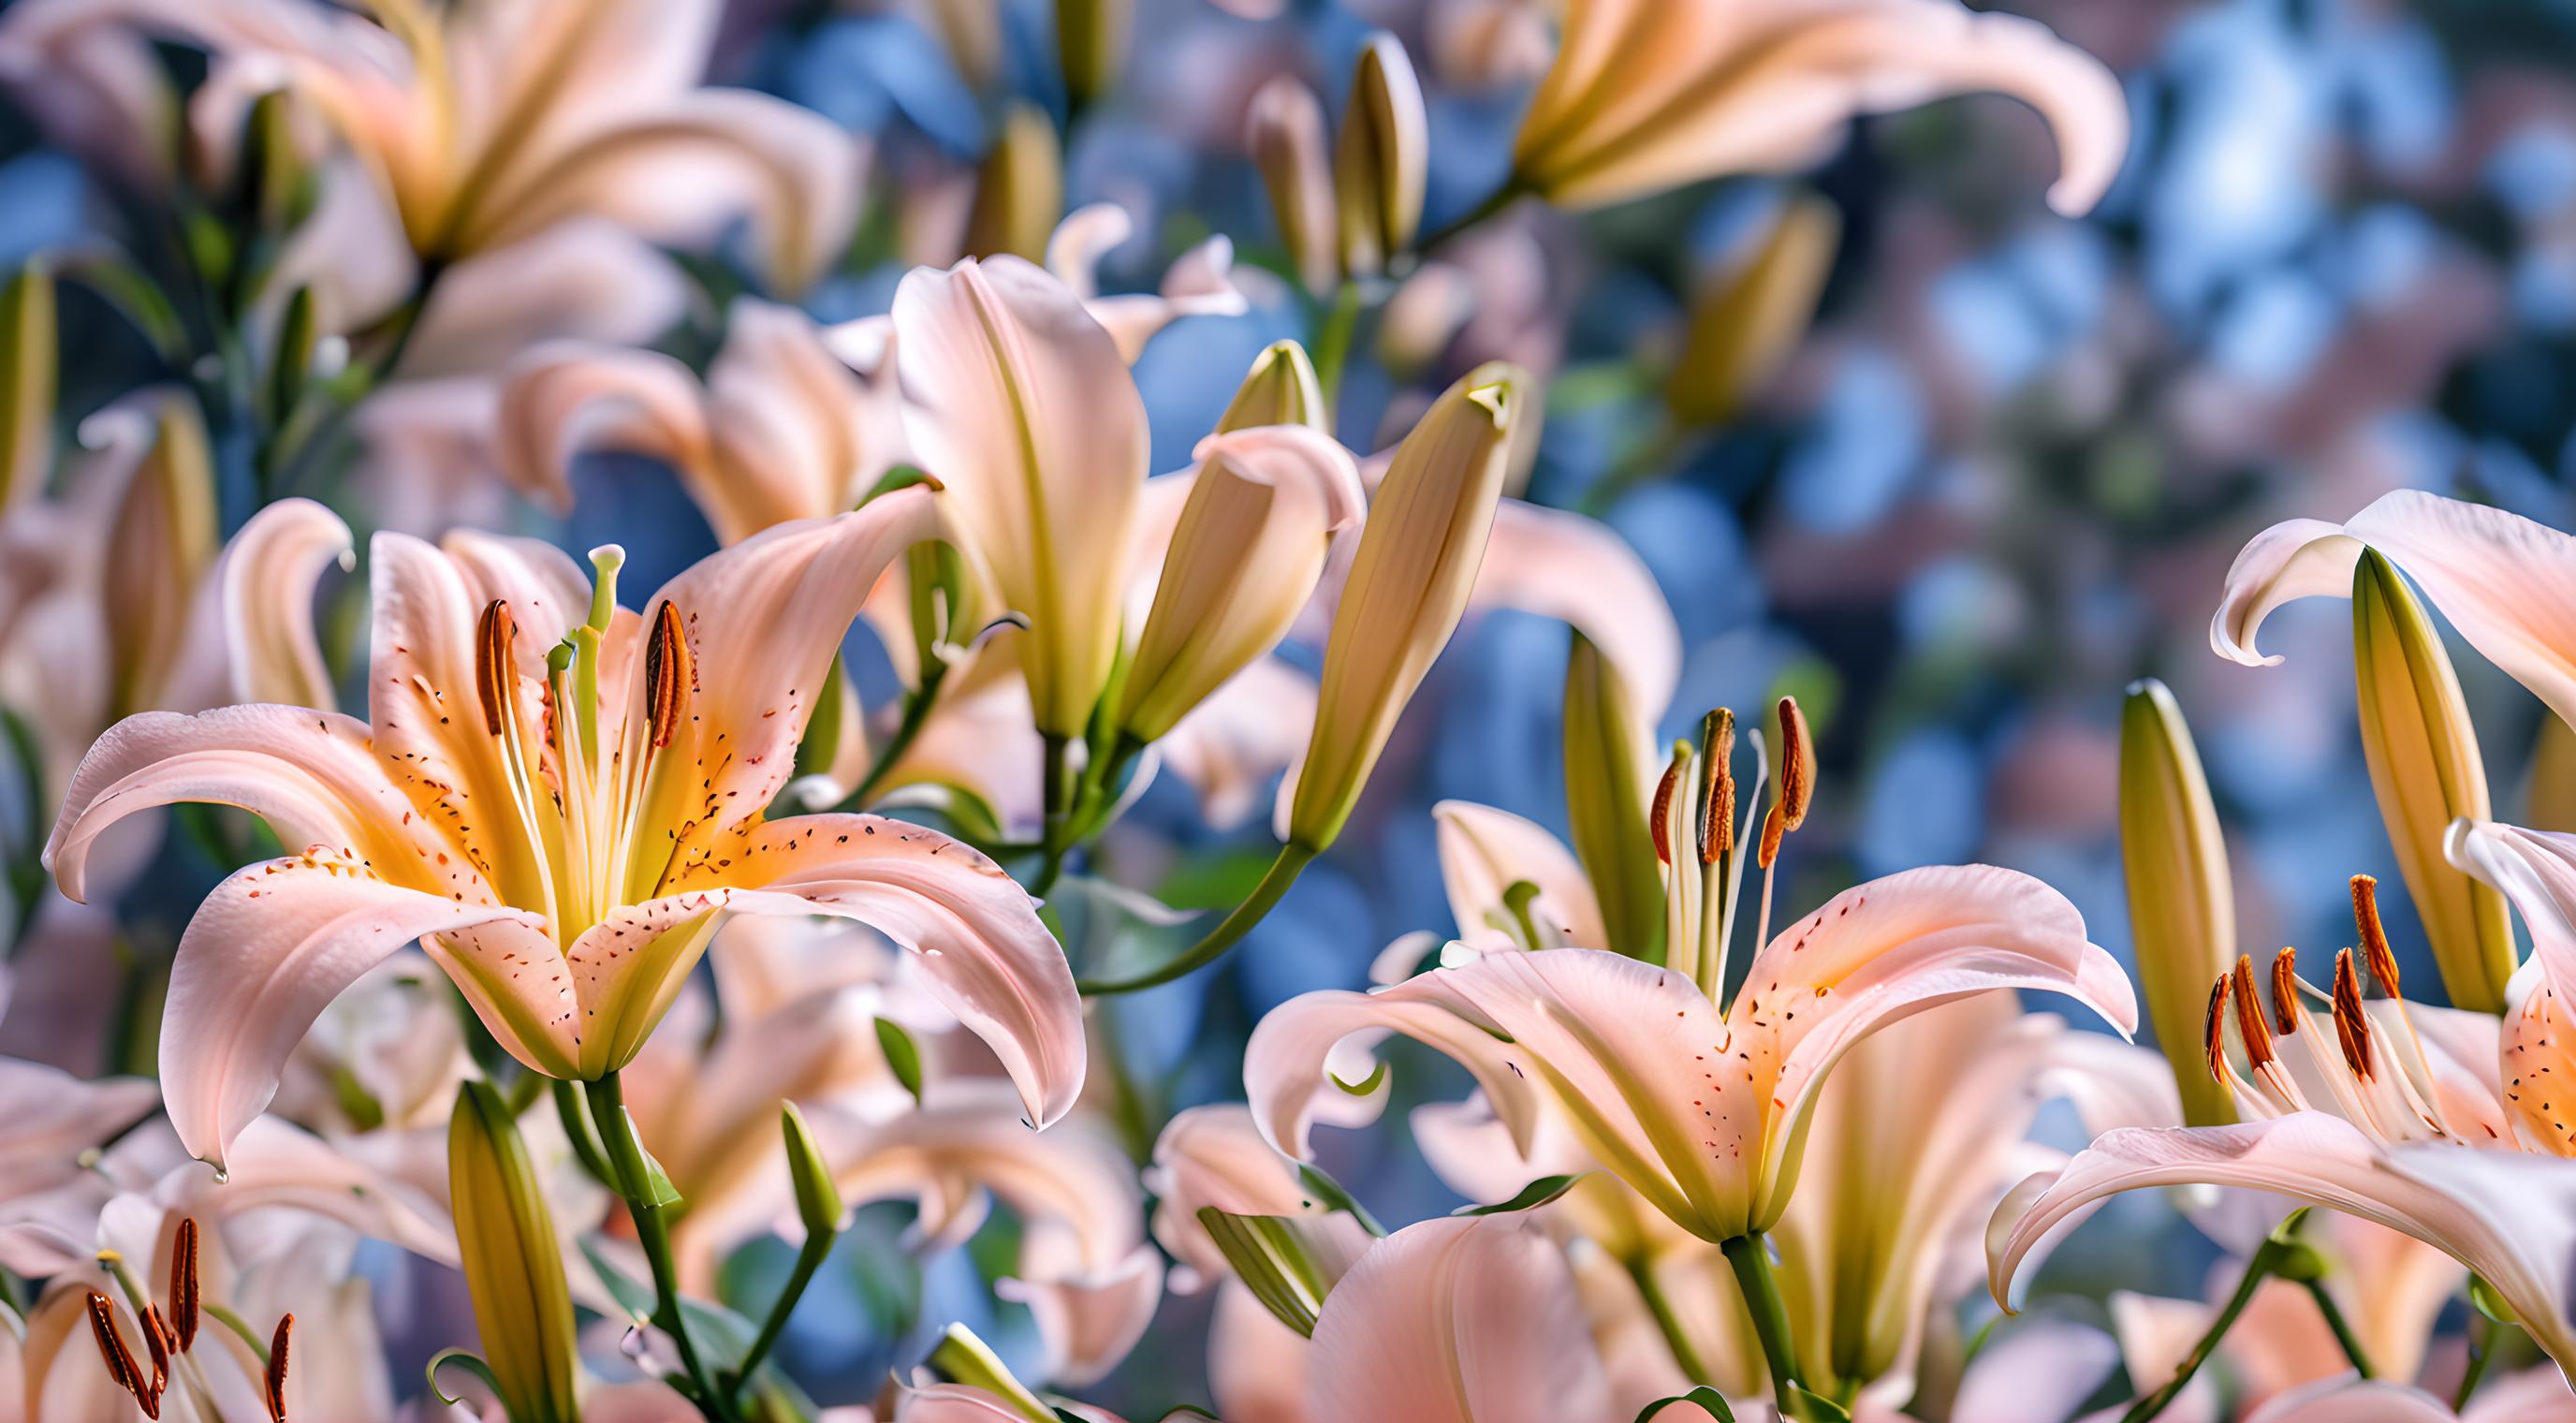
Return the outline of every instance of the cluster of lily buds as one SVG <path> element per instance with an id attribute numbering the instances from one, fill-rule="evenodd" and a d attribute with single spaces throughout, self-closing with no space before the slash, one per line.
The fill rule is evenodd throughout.
<path id="1" fill-rule="evenodd" d="M 1274 79 L 1254 96 L 1249 113 L 1247 144 L 1268 191 L 1278 229 L 1294 268 L 1310 291 L 1322 294 L 1337 281 L 1381 277 L 1412 245 L 1421 223 L 1429 161 L 1428 123 L 1418 77 L 1403 46 L 1393 35 L 1382 32 L 1372 35 L 1360 51 L 1338 135 L 1327 156 L 1327 132 L 1321 102 L 1305 84 L 1289 75 Z"/>

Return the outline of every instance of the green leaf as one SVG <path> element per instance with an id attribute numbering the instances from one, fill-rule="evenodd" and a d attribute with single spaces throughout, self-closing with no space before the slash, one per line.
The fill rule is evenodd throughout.
<path id="1" fill-rule="evenodd" d="M 1791 1384 L 1792 1402 L 1797 1414 L 1811 1423 L 1850 1423 L 1851 1413 L 1843 1405 L 1815 1393 L 1799 1385 Z"/>
<path id="2" fill-rule="evenodd" d="M 502 1392 L 499 1382 L 492 1369 L 481 1357 L 462 1347 L 450 1347 L 439 1352 L 428 1363 L 425 1371 L 428 1384 L 433 1394 L 443 1403 L 453 1406 L 463 1404 L 466 1400 L 460 1395 L 449 1395 L 439 1381 L 440 1370 L 449 1364 L 459 1367 L 482 1382 L 497 1398 Z"/>
<path id="3" fill-rule="evenodd" d="M 1684 1394 L 1669 1396 L 1650 1403 L 1634 1418 L 1633 1423 L 1647 1423 L 1657 1415 L 1673 1405 L 1685 1403 L 1697 1405 L 1722 1423 L 1734 1423 L 1735 1416 L 1724 1398 L 1714 1387 L 1701 1385 Z"/>
<path id="4" fill-rule="evenodd" d="M 2469 1277 L 2468 1296 L 2473 1306 L 2489 1320 L 2502 1325 L 2518 1325 L 2519 1321 L 2511 1307 L 2493 1287 L 2479 1275 L 2473 1274 Z"/>
<path id="5" fill-rule="evenodd" d="M 853 508 L 862 508 L 877 497 L 913 487 L 926 485 L 934 490 L 944 488 L 940 481 L 918 466 L 907 464 L 898 464 L 891 467 L 860 499 Z"/>
<path id="6" fill-rule="evenodd" d="M 1531 1182 L 1509 1200 L 1501 1203 L 1464 1207 L 1452 1213 L 1459 1216 L 1478 1216 L 1521 1212 L 1540 1208 L 1560 1198 L 1580 1180 L 1582 1173 L 1549 1175 Z"/>
<path id="7" fill-rule="evenodd" d="M 685 1296 L 679 1302 L 685 1326 L 711 1368 L 724 1373 L 737 1373 L 759 1330 L 743 1315 L 719 1305 Z M 656 1304 L 652 1285 L 625 1275 L 588 1237 L 580 1241 L 582 1253 L 619 1308 L 635 1320 L 650 1320 Z"/>
<path id="8" fill-rule="evenodd" d="M 1321 1168 L 1308 1163 L 1299 1163 L 1297 1176 L 1305 1190 L 1328 1209 L 1351 1215 L 1374 1237 L 1382 1238 L 1388 1233 L 1363 1206 Z"/>
<path id="9" fill-rule="evenodd" d="M 923 1091 L 922 1059 L 917 1044 L 905 1028 L 887 1017 L 877 1017 L 874 1021 L 876 1035 L 887 1062 L 899 1082 L 919 1105 L 922 1099 Z"/>

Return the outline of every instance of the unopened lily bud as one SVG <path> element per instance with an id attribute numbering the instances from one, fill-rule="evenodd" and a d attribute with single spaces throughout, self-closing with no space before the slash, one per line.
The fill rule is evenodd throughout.
<path id="1" fill-rule="evenodd" d="M 2386 558 L 2366 548 L 2356 563 L 2352 595 L 2359 720 L 2369 772 L 2396 859 L 2423 925 L 2450 1001 L 2456 1007 L 2501 1014 L 2515 959 L 2510 920 L 2502 894 L 2453 867 L 2442 853 L 2445 834 L 2454 819 L 2487 820 L 2491 812 L 2481 753 L 2454 670 L 2429 615 Z"/>
<path id="2" fill-rule="evenodd" d="M 1055 10 L 1059 64 L 1069 101 L 1078 108 L 1089 104 L 1114 90 L 1122 73 L 1133 23 L 1133 0 L 1056 0 Z"/>
<path id="3" fill-rule="evenodd" d="M 1383 272 L 1392 258 L 1408 249 L 1419 227 L 1427 178 L 1428 122 L 1417 77 L 1402 44 L 1391 33 L 1373 34 L 1361 52 L 1336 150 L 1335 174 L 1341 266 L 1346 275 L 1373 275 Z"/>
<path id="4" fill-rule="evenodd" d="M 1235 397 L 1214 427 L 1221 434 L 1264 426 L 1301 425 L 1329 434 L 1329 416 L 1315 368 L 1302 346 L 1291 339 L 1273 343 L 1257 357 Z"/>
<path id="5" fill-rule="evenodd" d="M 2530 829 L 2563 832 L 2576 831 L 2576 731 L 2557 716 L 2542 716 L 2531 760 L 2524 810 L 2518 822 Z"/>
<path id="6" fill-rule="evenodd" d="M 109 537 L 109 556 L 113 569 L 103 596 L 115 667 L 115 704 L 120 715 L 146 709 L 157 702 L 162 680 L 177 659 L 200 588 L 220 549 L 212 458 L 205 429 L 192 401 L 174 396 L 157 402 L 147 446 L 127 480 Z"/>
<path id="7" fill-rule="evenodd" d="M 2162 683 L 2149 679 L 2130 686 L 2122 715 L 2119 818 L 2129 912 L 2140 986 L 2157 1041 L 2173 1072 L 2189 1125 L 2215 1125 L 2235 1121 L 2230 1089 L 2210 1071 L 2201 1031 L 2218 1023 L 2209 985 L 2226 973 L 2237 952 L 2232 885 L 2219 823 L 2193 739 L 2176 702 Z"/>
<path id="8" fill-rule="evenodd" d="M 1290 843 L 1318 852 L 1337 837 L 1404 707 L 1463 616 L 1490 534 L 1507 467 L 1513 432 L 1535 399 L 1528 374 L 1505 363 L 1488 363 L 1452 385 L 1399 445 L 1369 513 L 1326 646 L 1316 719 L 1290 811 Z"/>
<path id="9" fill-rule="evenodd" d="M 1124 736 L 1141 745 L 1158 739 L 1211 692 L 1278 643 L 1306 604 L 1324 568 L 1332 537 L 1361 519 L 1365 502 L 1355 464 L 1336 440 L 1301 425 L 1274 425 L 1212 436 L 1197 450 L 1200 464 L 1175 529 L 1154 598 L 1125 677 L 1117 723 Z"/>
<path id="10" fill-rule="evenodd" d="M 1043 261 L 1047 243 L 1063 213 L 1063 160 L 1055 124 L 1041 108 L 1019 101 L 1006 110 L 994 142 L 984 160 L 966 230 L 966 255 L 980 257 L 1008 254 L 1033 262 Z"/>
<path id="11" fill-rule="evenodd" d="M 290 296 L 280 326 L 267 380 L 268 411 L 271 422 L 282 423 L 293 413 L 313 372 L 319 337 L 316 295 L 312 286 L 300 286 Z"/>
<path id="12" fill-rule="evenodd" d="M 42 492 L 51 468 L 59 361 L 55 284 L 49 268 L 32 261 L 0 288 L 0 462 L 0 513 Z"/>
<path id="13" fill-rule="evenodd" d="M 828 1237 L 839 1231 L 845 1207 L 830 1167 L 796 1103 L 782 1103 L 781 1122 L 788 1168 L 799 1220 L 809 1237 Z"/>
<path id="14" fill-rule="evenodd" d="M 1208 1205 L 1196 1212 L 1199 1221 L 1246 1289 L 1279 1321 L 1302 1336 L 1312 1338 L 1325 1297 L 1356 1260 L 1348 1252 L 1352 1233 L 1333 1230 L 1331 1216 L 1239 1216 Z"/>
<path id="15" fill-rule="evenodd" d="M 1249 108 L 1247 144 L 1268 193 L 1281 238 L 1301 282 L 1317 295 L 1330 290 L 1340 273 L 1334 179 L 1327 155 L 1326 126 L 1321 101 L 1307 84 L 1283 74 L 1269 81 L 1256 93 Z"/>
<path id="16" fill-rule="evenodd" d="M 294 93 L 284 88 L 261 95 L 249 109 L 241 152 L 243 188 L 263 231 L 274 234 L 290 232 L 309 216 L 317 200 L 318 182 L 295 134 Z"/>
<path id="17" fill-rule="evenodd" d="M 1705 279 L 1692 297 L 1683 345 L 1664 392 L 1667 409 L 1685 427 L 1720 425 L 1735 414 L 1745 396 L 1768 378 L 1806 330 L 1833 264 L 1841 226 L 1837 209 L 1819 196 L 1790 199 L 1745 256 Z"/>
<path id="18" fill-rule="evenodd" d="M 1775 752 L 1779 759 L 1771 808 L 1766 817 L 1755 863 L 1767 870 L 1775 864 L 1785 835 L 1801 827 L 1812 804 L 1817 765 L 1812 734 L 1794 697 L 1782 696 L 1775 707 Z"/>
<path id="19" fill-rule="evenodd" d="M 1054 1411 L 1014 1375 L 992 1349 L 963 1325 L 952 1323 L 924 1362 L 939 1377 L 985 1391 L 1032 1423 L 1061 1423 Z"/>
<path id="20" fill-rule="evenodd" d="M 1563 758 L 1571 842 L 1600 906 L 1609 948 L 1634 957 L 1654 959 L 1664 938 L 1663 892 L 1650 835 L 1646 790 L 1652 770 L 1652 735 L 1615 668 L 1594 644 L 1577 632 L 1568 663 L 1563 706 Z"/>
<path id="21" fill-rule="evenodd" d="M 487 1083 L 471 1080 L 461 1086 L 450 1125 L 449 1163 L 453 1213 L 461 1260 L 490 1377 L 508 1417 L 525 1423 L 573 1423 L 579 1416 L 576 1399 L 577 1345 L 574 1314 L 553 1222 L 527 1149 L 504 1099 Z"/>

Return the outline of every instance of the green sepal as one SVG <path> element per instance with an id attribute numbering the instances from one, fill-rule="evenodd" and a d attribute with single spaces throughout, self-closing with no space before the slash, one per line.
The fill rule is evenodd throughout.
<path id="1" fill-rule="evenodd" d="M 441 1385 L 439 1376 L 442 1368 L 451 1365 L 461 1368 L 480 1381 L 498 1397 L 503 1393 L 499 1380 L 485 1359 L 462 1347 L 450 1347 L 439 1352 L 430 1359 L 424 1372 L 431 1392 L 443 1403 L 452 1406 L 462 1405 L 467 1401 L 460 1395 L 449 1395 Z"/>
<path id="2" fill-rule="evenodd" d="M 908 1031 L 893 1020 L 881 1016 L 874 1019 L 876 1037 L 889 1067 L 899 1083 L 919 1106 L 923 1096 L 923 1067 L 919 1047 Z"/>
<path id="3" fill-rule="evenodd" d="M 1638 1413 L 1632 1423 L 1647 1423 L 1672 1405 L 1688 1403 L 1700 1407 L 1721 1423 L 1735 1423 L 1735 1416 L 1723 1396 L 1713 1387 L 1701 1385 L 1683 1394 L 1669 1396 L 1650 1403 Z"/>
<path id="4" fill-rule="evenodd" d="M 1531 1182 L 1509 1200 L 1498 1203 L 1463 1207 L 1451 1213 L 1457 1216 L 1479 1216 L 1522 1212 L 1541 1208 L 1561 1198 L 1579 1182 L 1583 1173 L 1548 1175 Z"/>

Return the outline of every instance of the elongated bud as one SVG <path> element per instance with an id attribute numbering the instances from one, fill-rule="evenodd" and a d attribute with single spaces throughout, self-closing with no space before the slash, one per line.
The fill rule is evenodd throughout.
<path id="1" fill-rule="evenodd" d="M 1507 364 L 1490 362 L 1450 387 L 1399 446 L 1366 520 L 1325 651 L 1316 719 L 1291 806 L 1290 841 L 1318 852 L 1339 835 L 1403 708 L 1461 620 L 1482 561 L 1505 477 L 1513 430 L 1535 397 L 1527 374 Z"/>
<path id="2" fill-rule="evenodd" d="M 1791 198 L 1746 253 L 1703 280 L 1692 296 L 1682 348 L 1663 392 L 1668 412 L 1685 427 L 1722 425 L 1737 413 L 1745 396 L 1767 379 L 1806 331 L 1833 265 L 1841 228 L 1838 210 L 1818 196 Z"/>
<path id="3" fill-rule="evenodd" d="M 981 257 L 1007 253 L 1034 262 L 1043 261 L 1048 240 L 1064 212 L 1062 155 L 1055 126 L 1044 111 L 1026 102 L 1016 102 L 1004 113 L 995 141 L 985 157 L 968 223 L 965 255 Z"/>
<path id="4" fill-rule="evenodd" d="M 534 1167 L 506 1103 L 489 1084 L 471 1080 L 460 1087 L 450 1124 L 449 1161 L 452 1207 L 463 1269 L 492 1382 L 510 1419 L 538 1423 L 573 1423 L 579 1417 L 575 1394 L 577 1363 L 575 1320 L 553 1222 Z"/>
<path id="5" fill-rule="evenodd" d="M 1293 340 L 1281 340 L 1266 348 L 1255 361 L 1240 388 L 1214 428 L 1221 434 L 1265 426 L 1299 424 L 1330 435 L 1329 414 L 1315 369 L 1303 347 Z"/>
<path id="6" fill-rule="evenodd" d="M 1361 521 L 1365 501 L 1355 463 L 1335 440 L 1301 425 L 1273 425 L 1212 437 L 1198 447 L 1200 462 L 1173 534 L 1151 606 L 1124 680 L 1117 720 L 1123 734 L 1141 745 L 1158 739 L 1216 688 L 1278 644 L 1307 602 L 1322 574 L 1334 534 Z"/>
<path id="7" fill-rule="evenodd" d="M 827 1162 L 800 1110 L 794 1102 L 782 1103 L 781 1122 L 790 1177 L 799 1220 L 810 1237 L 828 1237 L 839 1232 L 845 1206 Z"/>
<path id="8" fill-rule="evenodd" d="M 2442 853 L 2445 834 L 2455 818 L 2484 820 L 2492 817 L 2480 750 L 2454 670 L 2431 619 L 2388 561 L 2374 550 L 2364 550 L 2356 564 L 2352 594 L 2359 719 L 2370 776 L 2398 865 L 2426 932 L 2445 989 L 2454 1007 L 2501 1014 L 2515 959 L 2508 907 L 2498 891 L 2453 867 Z"/>
<path id="9" fill-rule="evenodd" d="M 311 214 L 319 193 L 317 177 L 306 160 L 295 133 L 295 90 L 284 88 L 269 91 L 254 101 L 247 116 L 240 157 L 244 194 L 265 234 L 287 235 Z"/>
<path id="10" fill-rule="evenodd" d="M 988 1345 L 961 1324 L 952 1324 L 924 1362 L 928 1368 L 943 1378 L 981 1390 L 996 1397 L 1029 1423 L 1062 1423 L 1054 1411 L 1014 1375 Z"/>
<path id="11" fill-rule="evenodd" d="M 1329 1217 L 1235 1215 L 1209 1205 L 1198 1210 L 1198 1219 L 1245 1287 L 1278 1321 L 1305 1337 L 1312 1337 L 1325 1297 L 1355 1260 L 1347 1252 L 1347 1235 L 1325 1228 Z"/>
<path id="12" fill-rule="evenodd" d="M 55 284 L 49 268 L 32 261 L 0 288 L 0 513 L 42 493 L 51 469 L 54 449 L 53 424 L 58 384 L 59 352 Z"/>
<path id="13" fill-rule="evenodd" d="M 2231 1093 L 2192 1058 L 2191 1026 L 2207 984 L 2225 973 L 2236 952 L 2233 892 L 2219 822 L 2192 736 L 2177 704 L 2162 683 L 2149 679 L 2130 686 L 2122 717 L 2119 817 L 2128 906 L 2140 986 L 2156 1039 L 2172 1067 L 2188 1124 L 2211 1125 L 2235 1121 Z"/>
<path id="14" fill-rule="evenodd" d="M 1563 756 L 1570 839 L 1599 903 L 1610 948 L 1635 958 L 1657 958 L 1664 935 L 1663 888 L 1655 867 L 1655 848 L 1646 800 L 1652 737 L 1615 668 L 1588 639 L 1576 632 L 1569 657 L 1564 696 Z"/>
<path id="15" fill-rule="evenodd" d="M 1767 870 L 1775 864 L 1785 835 L 1801 827 L 1810 808 L 1817 771 L 1812 734 L 1794 697 L 1782 696 L 1776 705 L 1774 721 L 1779 762 L 1773 802 L 1765 820 L 1756 863 Z"/>
<path id="16" fill-rule="evenodd" d="M 1327 153 L 1326 126 L 1322 103 L 1311 88 L 1293 76 L 1283 74 L 1268 81 L 1256 93 L 1248 110 L 1246 142 L 1271 202 L 1274 219 L 1295 271 L 1308 290 L 1319 295 L 1331 289 L 1340 274 L 1334 177 Z"/>
<path id="17" fill-rule="evenodd" d="M 158 705 L 164 681 L 177 659 L 195 609 L 196 597 L 220 549 L 212 451 L 194 401 L 176 395 L 156 401 L 150 446 L 130 475 L 111 530 L 104 601 L 116 669 L 116 709 L 121 716 Z"/>
<path id="18" fill-rule="evenodd" d="M 1417 77 L 1402 44 L 1390 33 L 1374 33 L 1362 49 L 1336 149 L 1335 174 L 1341 265 L 1346 276 L 1382 274 L 1392 258 L 1408 249 L 1419 227 L 1427 178 L 1428 122 Z"/>
<path id="19" fill-rule="evenodd" d="M 1133 0 L 1056 0 L 1055 8 L 1059 65 L 1069 100 L 1077 108 L 1091 104 L 1115 89 L 1123 70 L 1133 22 Z"/>

